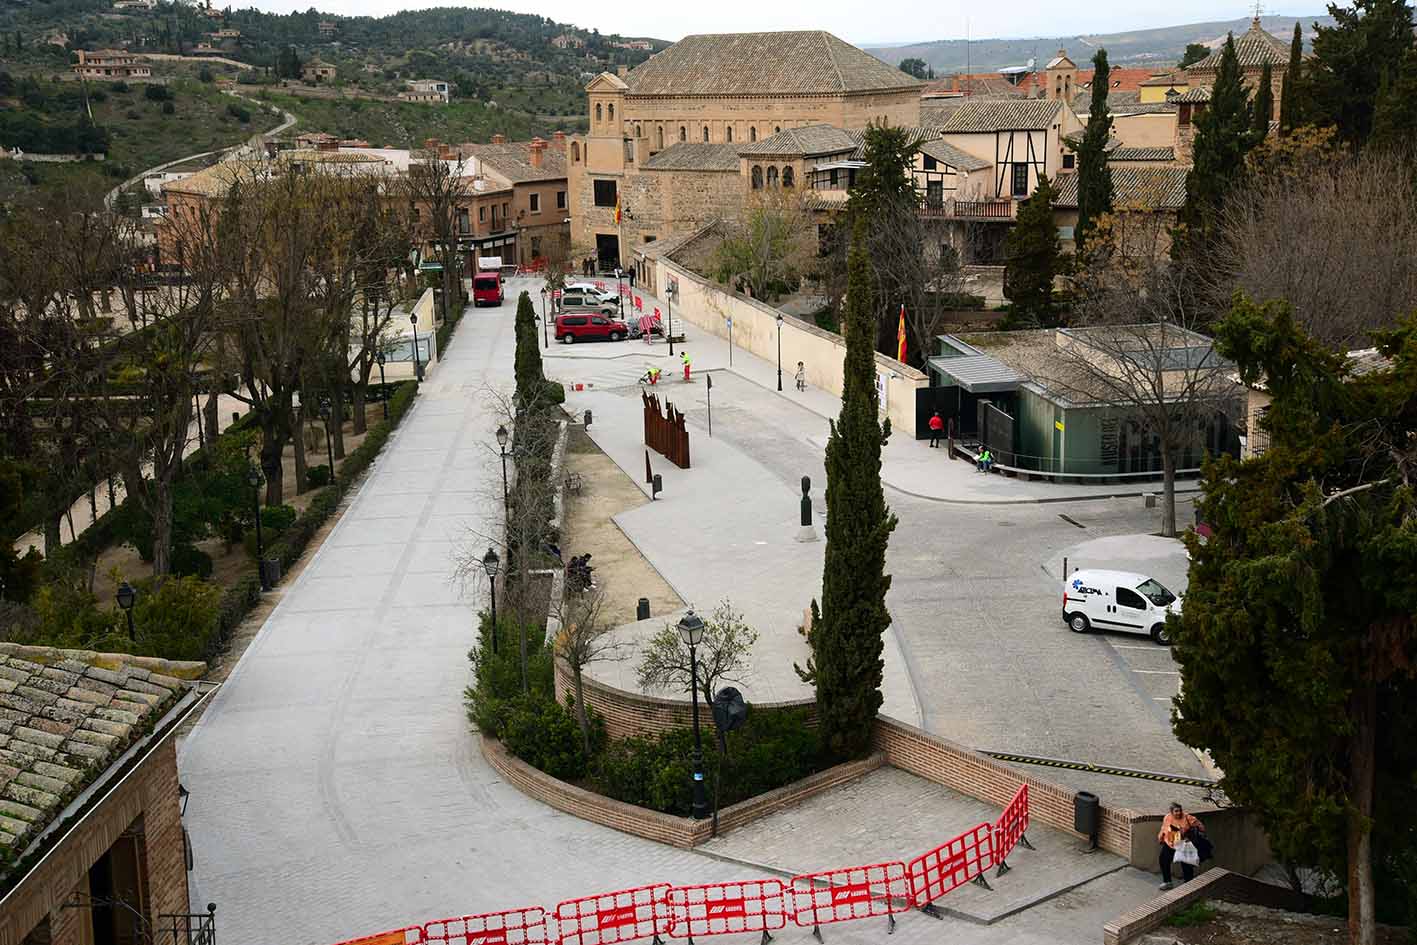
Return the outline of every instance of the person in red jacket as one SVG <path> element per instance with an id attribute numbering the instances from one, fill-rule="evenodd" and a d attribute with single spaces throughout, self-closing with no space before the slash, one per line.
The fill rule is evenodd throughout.
<path id="1" fill-rule="evenodd" d="M 938 411 L 935 411 L 928 423 L 930 431 L 930 441 L 929 446 L 932 448 L 937 448 L 944 429 L 945 424 Z"/>

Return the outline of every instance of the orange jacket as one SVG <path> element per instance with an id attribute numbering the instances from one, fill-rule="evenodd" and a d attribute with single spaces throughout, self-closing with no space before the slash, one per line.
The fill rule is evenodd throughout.
<path id="1" fill-rule="evenodd" d="M 1174 849 L 1180 844 L 1186 832 L 1195 827 L 1203 827 L 1200 821 L 1188 812 L 1178 818 L 1169 812 L 1164 818 L 1158 834 L 1158 840 Z"/>

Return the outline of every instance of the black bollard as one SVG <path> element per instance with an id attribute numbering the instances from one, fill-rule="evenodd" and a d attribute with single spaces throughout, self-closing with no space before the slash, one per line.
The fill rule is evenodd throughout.
<path id="1" fill-rule="evenodd" d="M 651 615 L 650 610 L 650 603 L 648 598 L 643 597 L 639 599 L 637 604 L 636 619 L 641 621 L 649 619 Z"/>

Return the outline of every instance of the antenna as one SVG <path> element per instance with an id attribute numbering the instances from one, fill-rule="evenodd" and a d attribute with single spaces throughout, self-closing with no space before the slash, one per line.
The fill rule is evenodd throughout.
<path id="1" fill-rule="evenodd" d="M 1262 0 L 1255 0 L 1254 9 L 1254 18 L 1257 23 L 1259 21 L 1264 9 Z"/>
<path id="2" fill-rule="evenodd" d="M 970 78 L 971 72 L 970 49 L 970 21 L 966 16 L 966 36 L 965 40 L 966 44 L 965 48 L 966 54 L 966 69 L 965 78 L 963 84 L 963 96 L 967 97 L 969 93 Z"/>

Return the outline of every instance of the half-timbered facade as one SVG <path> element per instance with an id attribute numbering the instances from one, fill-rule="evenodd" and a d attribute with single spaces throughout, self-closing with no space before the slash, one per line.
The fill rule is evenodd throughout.
<path id="1" fill-rule="evenodd" d="M 974 101 L 962 104 L 947 120 L 941 130 L 943 140 L 955 148 L 978 159 L 988 161 L 992 168 L 991 183 L 986 199 L 1015 202 L 1028 198 L 1036 189 L 1039 178 L 1045 174 L 1051 178 L 1074 167 L 1074 155 L 1066 141 L 1082 132 L 1082 124 L 1066 101 L 1036 100 Z"/>

